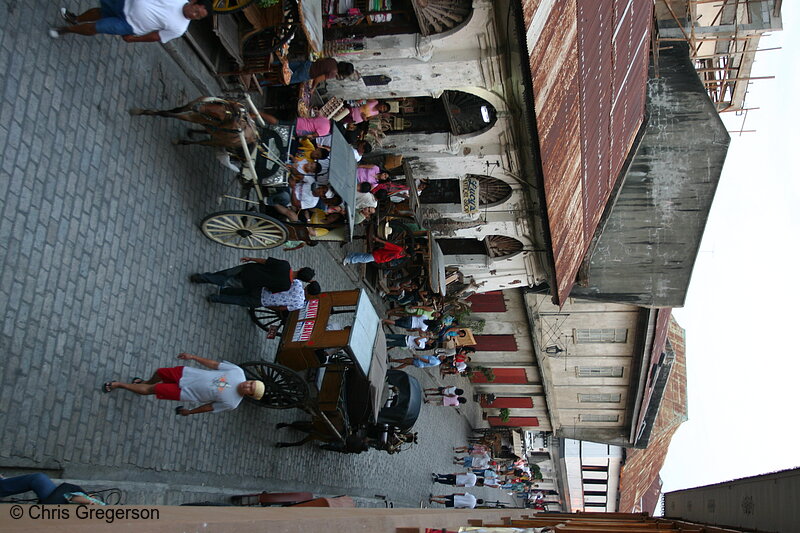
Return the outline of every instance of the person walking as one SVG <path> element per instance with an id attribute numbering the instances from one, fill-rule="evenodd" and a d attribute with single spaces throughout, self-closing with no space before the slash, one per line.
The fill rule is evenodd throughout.
<path id="1" fill-rule="evenodd" d="M 216 272 L 194 273 L 189 278 L 192 283 L 205 284 L 214 284 L 224 289 L 231 288 L 252 290 L 265 288 L 272 292 L 280 292 L 289 290 L 293 280 L 297 279 L 308 283 L 314 280 L 315 271 L 307 266 L 294 271 L 288 261 L 269 257 L 265 258 L 243 257 L 239 260 L 244 264 Z"/>
<path id="2" fill-rule="evenodd" d="M 65 34 L 74 34 L 86 36 L 101 34 L 119 35 L 127 42 L 160 42 L 165 43 L 182 35 L 187 31 L 190 21 L 208 17 L 208 9 L 200 0 L 117 0 L 100 0 L 100 7 L 96 7 L 77 15 L 62 7 L 60 13 L 67 25 L 51 28 L 48 33 L 53 39 Z"/>
<path id="3" fill-rule="evenodd" d="M 370 253 L 349 252 L 343 259 L 342 264 L 346 266 L 350 264 L 375 262 L 376 263 L 386 263 L 399 258 L 405 257 L 407 253 L 404 247 L 392 243 L 374 236 L 373 241 L 383 245 Z"/>
<path id="4" fill-rule="evenodd" d="M 456 493 L 449 495 L 430 496 L 429 502 L 442 504 L 446 507 L 451 508 L 455 508 L 474 509 L 478 505 L 482 505 L 485 501 L 482 499 L 477 499 L 474 495 L 464 492 L 466 493 Z"/>
<path id="5" fill-rule="evenodd" d="M 445 474 L 433 474 L 433 482 L 448 485 L 452 485 L 460 487 L 473 487 L 477 484 L 478 476 L 471 472 L 461 472 L 463 473 Z"/>
<path id="6" fill-rule="evenodd" d="M 0 497 L 4 498 L 10 496 L 21 494 L 31 491 L 35 493 L 39 504 L 63 504 L 70 503 L 88 505 L 105 505 L 104 502 L 87 494 L 85 490 L 76 485 L 68 483 L 62 483 L 58 486 L 46 475 L 42 473 L 35 473 L 6 478 L 0 475 Z"/>
<path id="7" fill-rule="evenodd" d="M 424 350 L 432 340 L 429 334 L 425 333 L 418 335 L 411 335 L 388 333 L 384 335 L 386 336 L 387 348 L 406 347 L 413 350 Z"/>
<path id="8" fill-rule="evenodd" d="M 492 457 L 487 453 L 477 455 L 468 455 L 462 458 L 454 457 L 454 464 L 461 465 L 474 471 L 488 468 Z"/>
<path id="9" fill-rule="evenodd" d="M 460 388 L 453 386 L 449 386 L 445 387 L 441 387 L 427 388 L 423 391 L 425 396 L 459 396 L 464 394 L 464 390 Z M 461 448 L 466 452 L 466 446 L 458 449 L 454 448 L 454 451 L 459 452 Z"/>
<path id="10" fill-rule="evenodd" d="M 441 362 L 439 358 L 433 355 L 419 355 L 407 358 L 389 358 L 389 363 L 401 363 L 397 366 L 393 367 L 395 369 L 402 369 L 408 366 L 413 366 L 417 368 L 429 368 L 438 366 Z"/>
<path id="11" fill-rule="evenodd" d="M 258 400 L 265 394 L 265 384 L 258 380 L 247 380 L 244 371 L 238 366 L 226 361 L 217 361 L 186 353 L 181 353 L 176 357 L 180 360 L 194 361 L 207 368 L 206 370 L 183 366 L 167 368 L 159 368 L 147 382 L 137 378 L 131 383 L 112 381 L 104 382 L 101 392 L 108 393 L 119 388 L 140 395 L 155 395 L 158 399 L 202 403 L 200 407 L 189 409 L 178 406 L 175 413 L 184 416 L 209 412 L 220 412 L 235 409 L 245 396 Z"/>
<path id="12" fill-rule="evenodd" d="M 385 325 L 391 325 L 415 332 L 419 333 L 423 333 L 430 330 L 432 331 L 441 326 L 441 323 L 437 320 L 431 320 L 418 316 L 407 316 L 394 319 L 382 319 L 382 323 Z"/>
<path id="13" fill-rule="evenodd" d="M 446 395 L 439 398 L 429 399 L 425 399 L 423 403 L 429 404 L 446 406 L 457 407 L 466 403 L 467 401 L 466 397 L 451 395 Z"/>
<path id="14" fill-rule="evenodd" d="M 207 302 L 234 305 L 250 308 L 264 307 L 280 311 L 295 311 L 303 308 L 309 296 L 314 296 L 321 293 L 321 287 L 315 280 L 304 286 L 300 280 L 296 279 L 291 284 L 288 291 L 273 292 L 265 288 L 252 290 L 245 289 L 225 288 L 221 289 L 219 294 L 212 294 L 207 297 Z"/>

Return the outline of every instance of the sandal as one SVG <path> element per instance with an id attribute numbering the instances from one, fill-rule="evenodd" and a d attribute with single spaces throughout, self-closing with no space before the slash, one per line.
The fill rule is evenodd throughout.
<path id="1" fill-rule="evenodd" d="M 134 377 L 131 382 L 133 384 L 140 384 L 144 383 L 144 380 L 142 378 L 138 377 Z"/>
<path id="2" fill-rule="evenodd" d="M 101 391 L 104 393 L 108 393 L 112 391 L 113 390 L 111 381 L 107 382 L 105 382 L 102 386 Z"/>

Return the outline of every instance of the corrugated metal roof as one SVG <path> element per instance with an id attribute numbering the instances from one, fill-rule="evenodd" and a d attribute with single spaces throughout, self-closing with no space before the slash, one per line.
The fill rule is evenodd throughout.
<path id="1" fill-rule="evenodd" d="M 554 296 L 559 303 L 565 301 L 638 130 L 643 121 L 652 5 L 651 0 L 521 0 L 531 50 L 530 60 L 547 210 L 555 265 Z"/>
<path id="2" fill-rule="evenodd" d="M 627 449 L 627 458 L 621 474 L 619 512 L 630 512 L 653 511 L 651 507 L 653 500 L 651 492 L 653 483 L 658 477 L 667 455 L 670 442 L 681 423 L 687 419 L 687 394 L 685 333 L 675 320 L 671 317 L 666 337 L 675 358 L 671 366 L 670 373 L 653 426 L 648 447 L 644 449 Z"/>

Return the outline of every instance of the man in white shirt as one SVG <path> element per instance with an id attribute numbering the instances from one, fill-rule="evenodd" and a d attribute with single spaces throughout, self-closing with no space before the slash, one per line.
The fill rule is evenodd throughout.
<path id="1" fill-rule="evenodd" d="M 477 482 L 477 475 L 470 472 L 462 472 L 464 473 L 448 474 L 433 474 L 433 482 L 448 485 L 453 485 L 461 487 L 474 487 Z"/>
<path id="2" fill-rule="evenodd" d="M 445 495 L 433 496 L 429 498 L 430 503 L 439 503 L 451 508 L 467 508 L 472 509 L 479 505 L 483 504 L 485 500 L 477 499 L 474 495 L 467 493 L 455 493 L 451 495 Z"/>
<path id="3" fill-rule="evenodd" d="M 77 15 L 70 12 L 65 8 L 61 8 L 61 16 L 69 25 L 49 29 L 49 35 L 54 38 L 67 33 L 89 36 L 100 34 L 120 35 L 127 42 L 167 42 L 182 35 L 187 31 L 190 21 L 202 19 L 208 15 L 208 9 L 198 0 L 124 0 L 101 0 L 101 6 Z"/>
<path id="4" fill-rule="evenodd" d="M 182 416 L 210 412 L 219 412 L 236 409 L 245 395 L 259 401 L 265 392 L 265 386 L 262 381 L 246 379 L 244 372 L 240 367 L 226 361 L 216 361 L 186 353 L 181 353 L 176 357 L 181 360 L 193 360 L 209 369 L 205 370 L 182 366 L 167 368 L 159 368 L 147 382 L 136 377 L 131 384 L 114 381 L 103 383 L 102 391 L 106 393 L 116 389 L 122 389 L 141 395 L 155 395 L 158 399 L 202 403 L 200 407 L 189 409 L 178 407 L 175 413 Z"/>

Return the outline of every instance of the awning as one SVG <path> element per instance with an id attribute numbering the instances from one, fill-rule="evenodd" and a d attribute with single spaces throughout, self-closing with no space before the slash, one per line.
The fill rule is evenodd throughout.
<path id="1" fill-rule="evenodd" d="M 511 430 L 512 449 L 512 453 L 519 458 L 525 458 L 526 456 L 522 437 L 517 431 Z"/>
<path id="2" fill-rule="evenodd" d="M 330 163 L 329 172 L 329 183 L 342 198 L 346 204 L 349 229 L 349 238 L 352 239 L 354 228 L 355 205 L 357 180 L 356 173 L 356 162 L 352 147 L 347 142 L 338 128 L 334 126 L 332 130 Z"/>
<path id="3" fill-rule="evenodd" d="M 374 354 L 368 375 L 369 387 L 370 403 L 372 407 L 371 417 L 371 421 L 375 422 L 382 407 L 383 394 L 385 387 L 385 381 L 388 368 L 386 340 L 383 330 L 380 326 L 376 334 L 373 348 Z"/>
<path id="4" fill-rule="evenodd" d="M 323 49 L 323 18 L 321 0 L 299 0 L 300 9 L 299 11 L 303 31 L 313 52 L 320 53 Z"/>
<path id="5" fill-rule="evenodd" d="M 376 338 L 382 334 L 381 321 L 365 291 L 361 288 L 356 306 L 355 314 L 348 341 L 348 346 L 352 355 L 364 376 L 369 375 L 373 366 L 376 362 L 376 358 L 385 360 L 385 336 L 383 346 L 384 357 L 377 357 L 375 350 L 376 346 Z"/>
<path id="6" fill-rule="evenodd" d="M 430 261 L 428 266 L 430 285 L 431 289 L 445 296 L 446 292 L 446 281 L 445 262 L 444 255 L 440 246 L 431 235 L 429 238 L 430 248 Z"/>
<path id="7" fill-rule="evenodd" d="M 403 163 L 403 169 L 406 180 L 406 184 L 409 188 L 409 208 L 419 226 L 424 228 L 423 222 L 420 211 L 421 211 L 418 191 L 414 176 L 413 175 L 411 167 L 406 160 Z"/>

